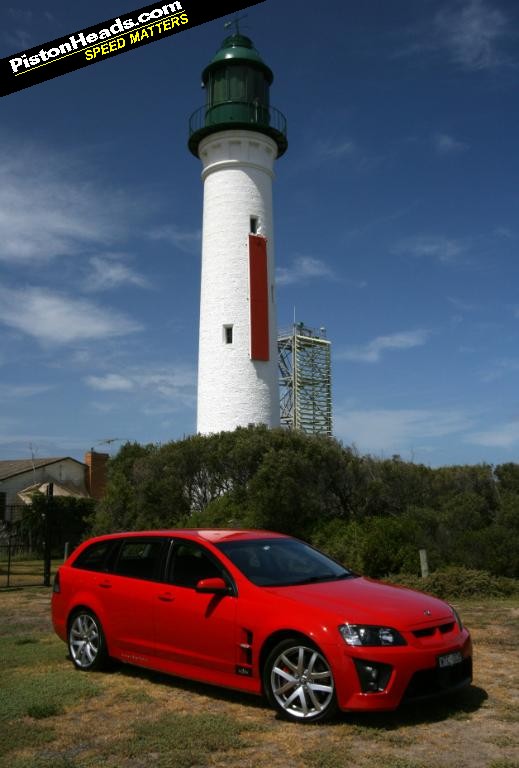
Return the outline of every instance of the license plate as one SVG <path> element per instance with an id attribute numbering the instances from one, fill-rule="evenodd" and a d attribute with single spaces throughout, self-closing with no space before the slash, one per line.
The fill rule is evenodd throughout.
<path id="1" fill-rule="evenodd" d="M 458 651 L 447 654 L 438 657 L 438 664 L 440 668 L 452 667 L 462 662 L 462 653 L 459 651 Z"/>

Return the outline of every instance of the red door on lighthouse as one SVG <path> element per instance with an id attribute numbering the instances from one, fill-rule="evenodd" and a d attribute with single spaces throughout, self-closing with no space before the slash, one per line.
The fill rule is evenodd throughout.
<path id="1" fill-rule="evenodd" d="M 269 361 L 269 312 L 267 250 L 267 239 L 261 236 L 249 234 L 250 311 L 250 355 L 252 360 Z"/>

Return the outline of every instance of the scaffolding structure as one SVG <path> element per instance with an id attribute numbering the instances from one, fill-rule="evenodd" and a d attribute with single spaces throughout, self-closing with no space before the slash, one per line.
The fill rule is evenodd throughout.
<path id="1" fill-rule="evenodd" d="M 280 380 L 280 422 L 283 427 L 300 430 L 306 433 L 332 436 L 331 365 L 331 341 L 325 337 L 325 329 L 321 328 L 318 332 L 308 328 L 302 323 L 294 323 L 289 331 L 280 333 L 278 337 L 278 349 Z"/>

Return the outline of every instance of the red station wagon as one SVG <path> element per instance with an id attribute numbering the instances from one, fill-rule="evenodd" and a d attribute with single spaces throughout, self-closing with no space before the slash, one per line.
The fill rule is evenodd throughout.
<path id="1" fill-rule="evenodd" d="M 386 585 L 354 574 L 304 542 L 285 535 L 255 530 L 167 530 L 107 535 L 89 540 L 78 547 L 56 574 L 52 600 L 52 615 L 55 631 L 68 645 L 71 659 L 79 670 L 99 670 L 110 658 L 178 676 L 262 695 L 287 719 L 300 722 L 320 721 L 339 710 L 393 710 L 404 700 L 424 698 L 461 689 L 472 680 L 472 651 L 470 635 L 454 609 L 443 601 L 412 590 Z"/>

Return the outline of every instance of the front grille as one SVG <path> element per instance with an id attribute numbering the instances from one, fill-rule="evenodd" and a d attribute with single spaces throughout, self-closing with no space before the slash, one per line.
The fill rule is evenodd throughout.
<path id="1" fill-rule="evenodd" d="M 445 634 L 454 630 L 455 625 L 454 621 L 440 625 L 426 628 L 413 631 L 413 635 L 417 638 L 428 637 L 433 636 L 437 631 L 441 634 Z"/>
<path id="2" fill-rule="evenodd" d="M 406 691 L 404 698 L 407 700 L 434 697 L 460 689 L 470 684 L 472 680 L 472 659 L 468 656 L 461 663 L 449 668 L 439 668 L 423 670 L 416 672 L 411 679 Z"/>

